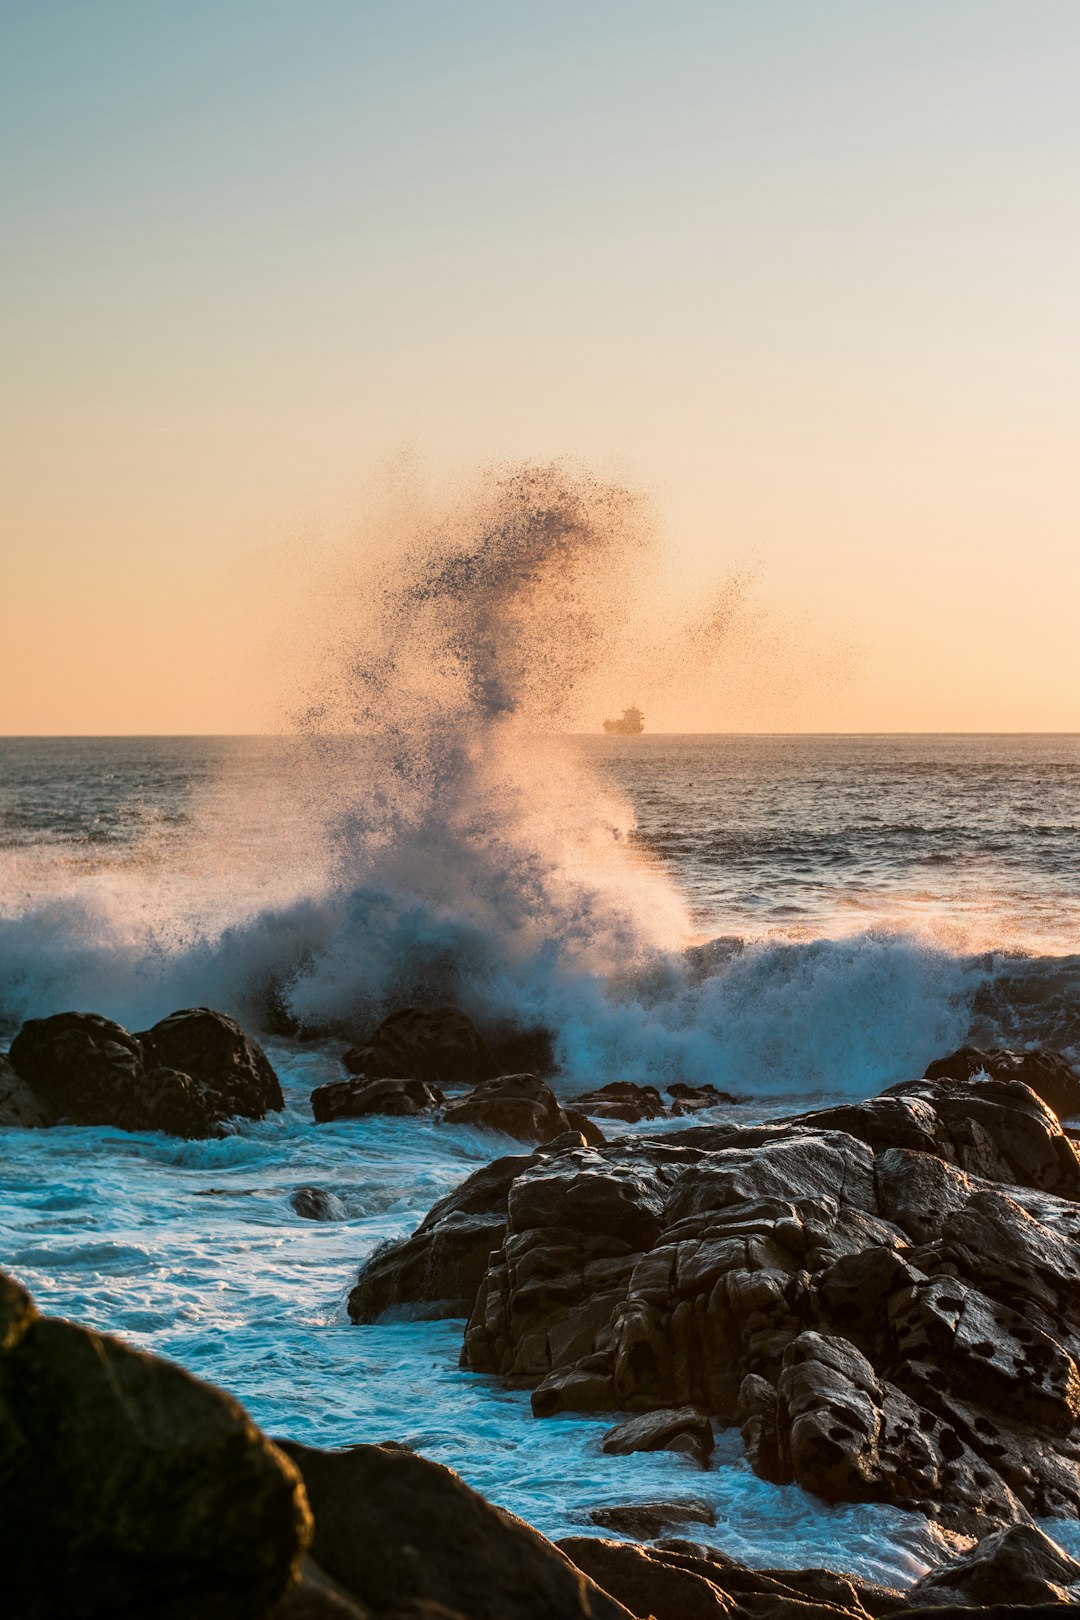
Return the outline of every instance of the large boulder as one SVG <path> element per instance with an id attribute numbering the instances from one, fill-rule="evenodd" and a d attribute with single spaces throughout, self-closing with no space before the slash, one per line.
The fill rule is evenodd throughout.
<path id="1" fill-rule="evenodd" d="M 371 1078 L 403 1078 L 442 1084 L 473 1084 L 496 1076 L 500 1070 L 494 1054 L 467 1015 L 455 1007 L 428 1009 L 405 1008 L 389 1016 L 363 1041 L 344 1053 L 342 1061 L 349 1074 Z"/>
<path id="2" fill-rule="evenodd" d="M 300 1470 L 315 1519 L 312 1553 L 320 1568 L 363 1605 L 379 1613 L 417 1603 L 439 1604 L 474 1620 L 626 1620 L 630 1612 L 603 1591 L 551 1543 L 522 1521 L 486 1502 L 449 1469 L 397 1447 L 358 1445 L 341 1452 L 327 1452 L 284 1441 L 282 1446 Z"/>
<path id="3" fill-rule="evenodd" d="M 12 1044 L 8 1058 L 20 1077 L 32 1087 L 55 1117 L 66 1122 L 90 1125 L 123 1124 L 123 1115 L 139 1114 L 138 1088 L 146 1069 L 146 1053 L 140 1040 L 118 1024 L 94 1013 L 67 1012 L 25 1022 Z"/>
<path id="4" fill-rule="evenodd" d="M 0 1127 L 29 1128 L 45 1127 L 54 1123 L 54 1114 L 44 1099 L 26 1080 L 21 1077 L 7 1058 L 0 1056 Z"/>
<path id="5" fill-rule="evenodd" d="M 284 1100 L 277 1076 L 263 1050 L 227 1015 L 202 1007 L 176 1011 L 139 1036 L 153 1055 L 157 1065 L 187 1073 L 212 1096 L 222 1118 L 237 1117 L 260 1120 L 267 1112 L 283 1110 Z"/>
<path id="6" fill-rule="evenodd" d="M 983 1049 L 972 1046 L 964 1046 L 929 1065 L 924 1073 L 929 1080 L 966 1081 L 981 1073 L 995 1079 L 1014 1079 L 1031 1088 L 1060 1119 L 1080 1119 L 1080 1077 L 1073 1066 L 1061 1053 L 1042 1049 L 1029 1051 L 998 1048 Z"/>
<path id="7" fill-rule="evenodd" d="M 315 1089 L 311 1094 L 311 1107 L 316 1122 L 381 1115 L 407 1117 L 433 1112 L 444 1100 L 440 1089 L 423 1081 L 411 1079 L 378 1078 L 331 1082 Z"/>
<path id="8" fill-rule="evenodd" d="M 312 1530 L 299 1473 L 228 1397 L 170 1364 L 64 1321 L 39 1316 L 25 1292 L 11 1279 L 0 1275 L 0 1520 L 3 1524 L 5 1604 L 22 1620 L 114 1620 L 114 1616 L 152 1614 L 163 1620 L 258 1620 L 295 1579 Z"/>
<path id="9" fill-rule="evenodd" d="M 547 1143 L 571 1132 L 573 1128 L 550 1087 L 534 1075 L 503 1075 L 484 1081 L 465 1097 L 449 1104 L 444 1112 L 444 1122 L 448 1124 L 467 1125 L 493 1130 L 526 1142 Z"/>
<path id="10" fill-rule="evenodd" d="M 234 1116 L 261 1119 L 267 1110 L 284 1107 L 278 1079 L 261 1049 L 228 1017 L 204 1008 L 179 1011 L 139 1036 L 96 1014 L 68 1012 L 26 1022 L 11 1046 L 10 1063 L 55 1122 L 89 1126 L 112 1126 L 135 1131 L 160 1131 L 193 1139 L 220 1135 L 225 1121 Z"/>

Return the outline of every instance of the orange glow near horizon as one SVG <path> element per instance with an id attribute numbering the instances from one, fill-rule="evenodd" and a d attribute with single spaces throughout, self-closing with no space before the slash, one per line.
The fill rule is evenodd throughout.
<path id="1" fill-rule="evenodd" d="M 598 729 L 601 703 L 641 704 L 649 731 L 1080 731 L 1074 626 L 1080 595 L 1080 436 L 1077 183 L 1080 130 L 1073 83 L 1080 13 L 1062 0 L 868 8 L 852 0 L 812 0 L 798 7 L 555 5 L 535 14 L 478 0 L 453 8 L 319 1 L 305 13 L 230 0 L 206 15 L 105 0 L 93 8 L 26 8 L 4 20 L 8 277 L 0 734 L 241 733 L 287 728 L 348 560 L 373 548 L 372 508 L 416 489 L 439 510 L 474 467 L 572 457 L 648 497 L 659 536 L 656 590 L 687 605 L 719 577 L 748 579 L 746 610 L 715 674 L 682 690 L 629 690 L 629 667 L 592 691 L 576 723 Z"/>

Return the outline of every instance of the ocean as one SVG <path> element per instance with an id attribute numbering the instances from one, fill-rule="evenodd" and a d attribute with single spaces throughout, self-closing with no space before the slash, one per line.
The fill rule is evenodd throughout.
<path id="1" fill-rule="evenodd" d="M 751 1564 L 832 1565 L 905 1585 L 942 1556 L 939 1536 L 917 1516 L 868 1505 L 827 1508 L 795 1487 L 772 1487 L 748 1471 L 737 1433 L 721 1436 L 717 1467 L 702 1475 L 672 1454 L 602 1457 L 603 1419 L 531 1419 L 527 1395 L 457 1368 L 462 1323 L 406 1320 L 353 1328 L 343 1304 L 359 1265 L 378 1243 L 408 1234 L 435 1199 L 508 1142 L 426 1120 L 371 1119 L 313 1126 L 306 1099 L 314 1086 L 337 1076 L 345 1035 L 414 1000 L 458 1003 L 489 1028 L 545 1028 L 553 1037 L 562 1096 L 614 1079 L 710 1081 L 745 1100 L 721 1113 L 747 1120 L 880 1090 L 965 1040 L 1052 1044 L 1080 1058 L 1080 738 L 1073 736 L 554 736 L 528 732 L 494 709 L 449 730 L 426 716 L 357 737 L 317 726 L 290 738 L 7 739 L 0 741 L 0 1027 L 8 1040 L 24 1019 L 72 1008 L 102 1013 L 138 1030 L 182 1005 L 228 1010 L 264 1042 L 286 1089 L 286 1112 L 208 1143 L 76 1128 L 2 1134 L 0 1263 L 23 1279 L 43 1307 L 170 1357 L 234 1393 L 269 1432 L 328 1445 L 395 1438 L 455 1467 L 482 1492 L 554 1536 L 579 1529 L 589 1507 L 686 1495 L 710 1502 L 718 1524 L 701 1536 Z M 325 1224 L 301 1220 L 288 1197 L 306 1183 L 337 1193 L 349 1218 Z"/>

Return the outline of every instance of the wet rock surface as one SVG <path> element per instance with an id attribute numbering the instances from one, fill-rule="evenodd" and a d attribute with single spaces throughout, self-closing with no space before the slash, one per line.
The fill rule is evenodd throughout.
<path id="1" fill-rule="evenodd" d="M 223 1117 L 263 1118 L 267 1112 L 280 1111 L 285 1104 L 277 1076 L 261 1047 L 230 1017 L 205 1007 L 176 1011 L 139 1036 L 157 1065 L 186 1073 L 212 1096 Z"/>
<path id="2" fill-rule="evenodd" d="M 1020 1524 L 984 1537 L 973 1549 L 941 1569 L 930 1572 L 908 1592 L 908 1603 L 918 1609 L 930 1604 L 962 1603 L 983 1606 L 1048 1603 L 1080 1605 L 1080 1565 L 1037 1527 Z"/>
<path id="3" fill-rule="evenodd" d="M 347 1211 L 341 1199 L 333 1193 L 315 1186 L 302 1186 L 295 1189 L 290 1198 L 290 1203 L 295 1213 L 305 1219 L 323 1222 L 334 1222 L 348 1219 Z"/>
<path id="4" fill-rule="evenodd" d="M 661 1620 L 721 1620 L 722 1615 L 737 1620 L 865 1620 L 902 1609 L 906 1599 L 901 1591 L 843 1576 L 829 1570 L 751 1570 L 711 1548 L 683 1539 L 665 1539 L 648 1546 L 598 1538 L 572 1537 L 561 1540 L 559 1546 L 636 1615 Z"/>
<path id="5" fill-rule="evenodd" d="M 382 1278 L 393 1277 L 396 1300 L 433 1289 L 437 1232 L 471 1242 L 469 1267 L 457 1270 L 461 1301 L 479 1273 L 463 1346 L 463 1365 L 533 1389 L 533 1410 L 653 1413 L 686 1407 L 742 1430 L 751 1464 L 767 1479 L 796 1483 L 828 1501 L 882 1501 L 925 1514 L 950 1529 L 972 1534 L 1038 1517 L 1080 1517 L 1080 1160 L 1050 1109 L 1019 1080 L 979 1077 L 961 1081 L 916 1080 L 872 1100 L 760 1126 L 702 1125 L 663 1136 L 504 1160 L 442 1202 L 408 1243 L 379 1257 L 357 1287 L 366 1312 Z"/>
<path id="6" fill-rule="evenodd" d="M 669 1450 L 689 1456 L 702 1468 L 706 1468 L 714 1448 L 714 1438 L 711 1424 L 707 1416 L 697 1408 L 689 1406 L 676 1409 L 653 1411 L 627 1420 L 608 1431 L 601 1444 L 601 1449 L 607 1454 L 627 1454 L 638 1451 Z"/>
<path id="7" fill-rule="evenodd" d="M 138 1036 L 100 1015 L 70 1012 L 26 1022 L 12 1043 L 9 1062 L 19 1078 L 40 1103 L 46 1117 L 36 1122 L 115 1127 L 136 1131 L 154 1130 L 193 1139 L 220 1135 L 225 1121 L 235 1117 L 258 1119 L 284 1106 L 279 1082 L 264 1052 L 230 1017 L 204 1008 L 180 1010 Z M 28 1097 L 23 1092 L 19 1106 L 25 1111 Z"/>
<path id="8" fill-rule="evenodd" d="M 672 1501 L 637 1503 L 601 1507 L 590 1510 L 588 1517 L 593 1524 L 642 1541 L 656 1539 L 664 1534 L 688 1525 L 716 1526 L 716 1513 L 708 1503 L 695 1499 L 681 1499 Z"/>

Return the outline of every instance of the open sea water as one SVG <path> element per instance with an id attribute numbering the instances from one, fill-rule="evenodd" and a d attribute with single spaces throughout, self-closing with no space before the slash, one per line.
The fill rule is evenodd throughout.
<path id="1" fill-rule="evenodd" d="M 602 1457 L 598 1443 L 610 1419 L 532 1419 L 527 1395 L 457 1368 L 462 1322 L 348 1323 L 344 1303 L 358 1266 L 378 1243 L 409 1234 L 435 1199 L 510 1143 L 432 1121 L 377 1119 L 313 1126 L 306 1100 L 314 1086 L 339 1075 L 340 1039 L 297 1035 L 364 1023 L 417 997 L 455 1002 L 489 1023 L 546 1027 L 554 1035 L 564 1096 L 611 1079 L 711 1081 L 748 1099 L 734 1113 L 745 1119 L 878 1091 L 964 1039 L 1052 1044 L 1080 1057 L 1080 744 L 1076 736 L 542 738 L 505 734 L 496 726 L 433 753 L 425 775 L 372 742 L 333 738 L 0 739 L 0 1025 L 9 1039 L 23 1019 L 71 1008 L 97 1011 L 139 1029 L 178 1007 L 205 1003 L 233 1013 L 265 1043 L 287 1093 L 286 1113 L 209 1143 L 78 1128 L 2 1133 L 0 1263 L 29 1285 L 41 1306 L 172 1358 L 236 1395 L 268 1432 L 331 1446 L 394 1438 L 458 1469 L 473 1486 L 552 1536 L 579 1530 L 588 1507 L 686 1496 L 710 1502 L 718 1525 L 700 1536 L 752 1565 L 829 1565 L 905 1585 L 942 1556 L 942 1538 L 919 1517 L 868 1505 L 828 1508 L 794 1487 L 772 1487 L 749 1472 L 737 1433 L 721 1435 L 714 1469 L 702 1475 L 674 1454 Z M 289 1194 L 306 1183 L 337 1193 L 349 1218 L 317 1225 L 294 1214 Z"/>

